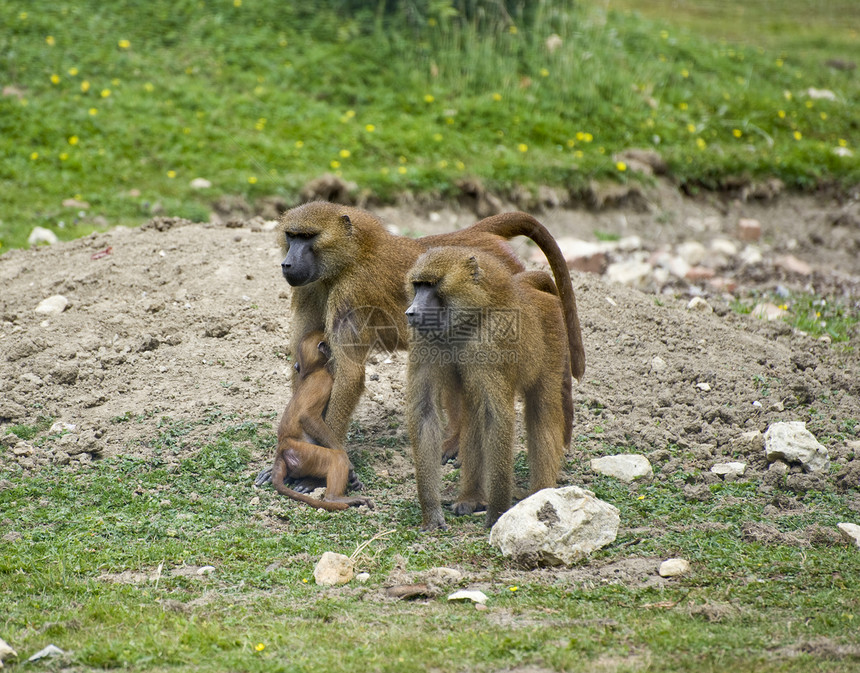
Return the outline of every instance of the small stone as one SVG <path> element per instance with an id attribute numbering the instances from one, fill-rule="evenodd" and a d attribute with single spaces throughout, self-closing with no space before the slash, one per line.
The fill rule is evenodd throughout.
<path id="1" fill-rule="evenodd" d="M 706 382 L 701 382 L 696 384 L 696 388 L 704 392 L 708 392 L 712 389 L 711 388 L 710 384 Z"/>
<path id="2" fill-rule="evenodd" d="M 667 367 L 667 363 L 659 356 L 655 356 L 651 362 L 651 371 L 655 373 L 660 373 L 664 371 Z"/>
<path id="3" fill-rule="evenodd" d="M 701 297 L 693 297 L 688 303 L 686 307 L 688 310 L 706 313 L 712 313 L 713 309 L 707 301 Z"/>
<path id="4" fill-rule="evenodd" d="M 204 178 L 199 177 L 194 179 L 190 183 L 190 188 L 198 190 L 211 188 L 212 182 Z"/>
<path id="5" fill-rule="evenodd" d="M 366 583 L 369 581 L 370 577 L 370 573 L 364 572 L 362 572 L 355 575 L 355 579 L 360 583 Z"/>
<path id="6" fill-rule="evenodd" d="M 750 218 L 742 218 L 738 220 L 737 235 L 740 240 L 749 242 L 758 241 L 761 237 L 761 225 L 758 220 Z"/>
<path id="7" fill-rule="evenodd" d="M 727 257 L 734 257 L 738 252 L 737 244 L 727 239 L 715 239 L 710 242 L 710 247 L 713 252 L 724 255 Z"/>
<path id="8" fill-rule="evenodd" d="M 320 559 L 313 572 L 316 583 L 322 585 L 331 586 L 348 583 L 354 578 L 353 560 L 345 555 L 332 552 L 325 552 Z"/>
<path id="9" fill-rule="evenodd" d="M 808 97 L 814 100 L 820 100 L 837 101 L 837 96 L 833 91 L 826 89 L 819 89 L 812 87 L 807 89 L 806 93 Z"/>
<path id="10" fill-rule="evenodd" d="M 860 548 L 860 525 L 849 523 L 838 523 L 837 527 L 847 541 L 854 542 L 857 547 Z"/>
<path id="11" fill-rule="evenodd" d="M 215 567 L 210 565 L 200 567 L 197 571 L 197 575 L 201 575 L 200 576 L 212 574 L 216 569 Z"/>
<path id="12" fill-rule="evenodd" d="M 643 285 L 645 280 L 652 273 L 652 267 L 649 263 L 632 260 L 630 261 L 618 262 L 609 265 L 606 272 L 606 276 L 609 281 L 625 285 L 636 287 Z"/>
<path id="13" fill-rule="evenodd" d="M 746 265 L 755 265 L 761 263 L 763 260 L 763 256 L 759 248 L 755 246 L 749 245 L 738 255 L 739 260 Z"/>
<path id="14" fill-rule="evenodd" d="M 34 662 L 44 658 L 59 656 L 64 654 L 64 651 L 52 644 L 50 644 L 30 657 L 27 662 Z"/>
<path id="15" fill-rule="evenodd" d="M 787 272 L 803 276 L 810 276 L 813 270 L 810 264 L 792 255 L 786 255 L 776 258 L 774 263 L 777 267 L 781 268 Z"/>
<path id="16" fill-rule="evenodd" d="M 710 471 L 718 475 L 725 477 L 732 475 L 735 477 L 743 476 L 746 468 L 746 463 L 740 462 L 730 462 L 728 463 L 717 463 L 711 467 Z"/>
<path id="17" fill-rule="evenodd" d="M 793 422 L 779 422 L 771 424 L 764 435 L 766 456 L 769 462 L 780 460 L 790 463 L 799 463 L 805 472 L 826 472 L 830 463 L 828 451 L 806 428 L 806 423 L 799 421 Z"/>
<path id="18" fill-rule="evenodd" d="M 673 558 L 662 562 L 658 570 L 660 577 L 674 577 L 686 574 L 690 571 L 691 567 L 687 560 L 679 558 Z"/>
<path id="19" fill-rule="evenodd" d="M 698 266 L 706 259 L 707 251 L 704 245 L 696 241 L 687 241 L 677 246 L 676 253 L 686 262 L 692 267 Z"/>
<path id="20" fill-rule="evenodd" d="M 0 668 L 4 667 L 3 666 L 3 661 L 7 659 L 13 658 L 17 658 L 17 654 L 15 650 L 10 646 L 0 637 Z"/>
<path id="21" fill-rule="evenodd" d="M 487 602 L 488 598 L 484 593 L 478 590 L 459 590 L 447 596 L 447 600 L 451 601 L 462 600 L 470 600 L 476 603 L 483 604 Z"/>
<path id="22" fill-rule="evenodd" d="M 33 245 L 46 244 L 51 245 L 56 243 L 60 240 L 53 231 L 42 227 L 35 226 L 28 237 L 28 245 Z"/>
<path id="23" fill-rule="evenodd" d="M 66 309 L 69 303 L 67 298 L 62 295 L 53 295 L 53 296 L 43 299 L 35 309 L 35 312 L 44 315 L 58 315 Z"/>
<path id="24" fill-rule="evenodd" d="M 62 201 L 62 206 L 68 208 L 73 208 L 79 210 L 85 210 L 90 208 L 90 204 L 88 202 L 73 198 L 67 198 Z"/>
<path id="25" fill-rule="evenodd" d="M 637 454 L 623 454 L 590 460 L 591 469 L 600 474 L 617 478 L 628 483 L 641 478 L 649 478 L 653 475 L 651 464 L 645 456 Z"/>

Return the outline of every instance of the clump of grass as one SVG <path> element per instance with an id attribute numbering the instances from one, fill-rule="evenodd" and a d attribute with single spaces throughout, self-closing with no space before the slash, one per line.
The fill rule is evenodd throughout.
<path id="1" fill-rule="evenodd" d="M 242 195 L 251 201 L 275 193 L 294 200 L 303 182 L 332 171 L 387 200 L 404 190 L 447 194 L 464 175 L 479 175 L 491 188 L 544 184 L 577 190 L 591 179 L 631 179 L 626 165 L 612 156 L 631 145 L 657 147 L 681 182 L 715 187 L 731 175 L 776 175 L 792 187 L 808 188 L 825 179 L 849 184 L 860 179 L 852 132 L 854 117 L 849 101 L 857 97 L 858 80 L 822 64 L 828 58 L 841 58 L 841 49 L 822 47 L 809 56 L 783 47 L 779 36 L 793 33 L 768 29 L 769 5 L 763 0 L 745 5 L 749 21 L 758 19 L 768 39 L 767 47 L 713 41 L 656 19 L 563 2 L 538 3 L 528 16 L 460 13 L 457 3 L 418 3 L 423 13 L 413 14 L 405 2 L 388 15 L 328 2 L 310 11 L 299 5 L 258 2 L 183 4 L 154 0 L 144 13 L 117 11 L 91 0 L 67 6 L 36 0 L 23 9 L 8 0 L 0 1 L 10 29 L 0 34 L 0 49 L 9 95 L 0 98 L 0 184 L 6 197 L 0 235 L 2 246 L 22 246 L 34 225 L 47 226 L 66 239 L 109 225 L 138 223 L 158 212 L 204 220 L 218 194 Z M 196 176 L 211 180 L 211 188 L 196 191 L 189 185 Z M 835 100 L 810 97 L 809 88 L 834 92 Z"/>

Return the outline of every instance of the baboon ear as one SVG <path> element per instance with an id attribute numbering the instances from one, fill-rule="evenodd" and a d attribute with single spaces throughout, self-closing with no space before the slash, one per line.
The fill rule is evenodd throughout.
<path id="1" fill-rule="evenodd" d="M 340 216 L 345 227 L 347 235 L 352 235 L 353 231 L 353 226 L 351 220 L 348 215 L 344 214 Z"/>
<path id="2" fill-rule="evenodd" d="M 475 256 L 471 255 L 467 260 L 467 267 L 471 274 L 473 281 L 477 283 L 480 279 L 483 273 L 481 269 Z"/>
<path id="3" fill-rule="evenodd" d="M 331 350 L 329 344 L 325 341 L 320 341 L 317 347 L 319 351 L 327 360 L 331 358 Z"/>

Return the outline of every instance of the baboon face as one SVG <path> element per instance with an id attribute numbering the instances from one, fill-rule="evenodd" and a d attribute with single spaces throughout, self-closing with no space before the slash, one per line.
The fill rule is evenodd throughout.
<path id="1" fill-rule="evenodd" d="M 314 247 L 318 234 L 302 233 L 285 232 L 287 253 L 281 265 L 283 276 L 290 285 L 296 287 L 306 285 L 319 279 L 321 268 Z"/>
<path id="2" fill-rule="evenodd" d="M 301 343 L 296 358 L 296 362 L 294 366 L 295 371 L 303 378 L 325 367 L 331 357 L 331 351 L 329 345 L 324 339 L 324 333 L 321 331 L 316 331 L 307 335 Z"/>
<path id="3" fill-rule="evenodd" d="M 410 326 L 421 332 L 427 332 L 437 330 L 446 326 L 448 321 L 446 305 L 438 291 L 438 283 L 422 282 L 413 282 L 414 299 L 406 311 L 407 321 Z"/>

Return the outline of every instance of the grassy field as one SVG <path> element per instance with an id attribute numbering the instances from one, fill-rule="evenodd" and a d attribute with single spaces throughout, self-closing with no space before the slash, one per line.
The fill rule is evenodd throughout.
<path id="1" fill-rule="evenodd" d="M 514 571 L 489 544 L 480 520 L 459 519 L 446 534 L 422 535 L 417 530 L 421 515 L 413 499 L 394 499 L 367 463 L 380 449 L 369 437 L 353 434 L 357 470 L 388 514 L 353 510 L 331 515 L 280 501 L 270 489 L 254 490 L 247 479 L 249 454 L 268 451 L 274 440 L 267 420 L 235 420 L 235 425 L 199 447 L 186 444 L 191 425 L 164 417 L 161 434 L 148 445 L 151 457 L 98 460 L 89 470 L 70 473 L 58 467 L 21 481 L 0 483 L 0 530 L 5 534 L 0 565 L 1 635 L 28 655 L 51 642 L 67 652 L 53 667 L 65 670 L 202 671 L 491 671 L 526 665 L 566 671 L 854 671 L 860 658 L 857 642 L 858 551 L 843 544 L 798 545 L 791 537 L 814 525 L 829 529 L 852 516 L 845 497 L 831 491 L 806 493 L 799 511 L 781 514 L 774 539 L 750 536 L 756 524 L 773 524 L 763 507 L 775 501 L 750 482 L 713 485 L 709 502 L 689 501 L 678 486 L 685 475 L 632 488 L 605 477 L 589 485 L 598 496 L 619 506 L 625 531 L 612 546 L 590 557 L 593 567 L 637 557 L 664 558 L 682 555 L 693 563 L 694 573 L 662 587 L 649 582 L 575 578 L 572 574 Z M 445 564 L 467 570 L 490 597 L 487 613 L 440 598 L 416 603 L 385 599 L 381 587 L 398 562 L 414 572 Z M 315 586 L 311 570 L 323 550 L 352 554 L 361 544 L 386 531 L 357 555 L 357 570 L 371 573 L 368 584 L 330 589 Z M 12 431 L 37 443 L 54 441 L 47 418 L 40 426 L 15 426 Z M 198 575 L 198 567 L 215 566 L 211 575 Z M 136 423 L 134 416 L 122 416 L 115 423 Z M 674 457 L 685 456 L 679 447 L 668 447 Z"/>
<path id="2" fill-rule="evenodd" d="M 0 243 L 7 248 L 24 245 L 33 225 L 47 226 L 65 239 L 111 225 L 139 223 L 157 212 L 205 220 L 218 195 L 282 195 L 292 202 L 306 180 L 334 171 L 384 201 L 403 191 L 450 194 L 461 177 L 478 176 L 494 189 L 547 184 L 576 191 L 591 179 L 628 180 L 631 174 L 613 155 L 628 147 L 652 146 L 664 155 L 677 179 L 695 186 L 716 187 L 728 176 L 777 176 L 796 189 L 813 189 L 823 181 L 849 185 L 858 182 L 856 105 L 860 88 L 856 72 L 827 66 L 825 61 L 860 62 L 857 32 L 860 9 L 854 2 L 647 3 L 646 15 L 630 11 L 635 2 L 541 3 L 529 24 L 499 21 L 480 26 L 455 20 L 449 2 L 415 3 L 430 10 L 411 22 L 398 13 L 383 20 L 370 11 L 344 14 L 333 0 L 310 10 L 291 3 L 251 0 L 208 2 L 154 0 L 143 9 L 135 2 L 0 2 L 5 28 L 0 33 L 0 187 L 4 199 Z M 213 186 L 197 191 L 189 183 L 200 176 Z M 808 95 L 811 89 L 831 92 L 835 100 Z"/>
<path id="3" fill-rule="evenodd" d="M 405 190 L 446 194 L 465 176 L 480 176 L 491 188 L 548 184 L 575 190 L 591 179 L 636 180 L 612 155 L 626 147 L 656 146 L 681 182 L 716 188 L 726 176 L 778 176 L 795 189 L 813 189 L 821 183 L 856 184 L 858 74 L 824 65 L 828 58 L 859 62 L 856 3 L 753 0 L 731 7 L 715 2 L 594 2 L 556 11 L 542 4 L 530 27 L 510 22 L 482 28 L 456 22 L 444 0 L 418 23 L 336 11 L 261 0 L 24 3 L 0 0 L 0 71 L 5 94 L 0 98 L 0 251 L 24 245 L 33 226 L 47 226 L 66 239 L 117 224 L 136 225 L 157 212 L 205 220 L 218 195 L 296 197 L 302 183 L 325 172 L 337 173 L 384 200 Z M 860 555 L 833 537 L 836 522 L 857 520 L 857 495 L 829 488 L 800 495 L 761 492 L 753 482 L 712 484 L 707 501 L 684 497 L 690 448 L 666 446 L 676 466 L 663 480 L 629 486 L 598 476 L 588 487 L 621 510 L 623 529 L 617 541 L 574 570 L 555 573 L 516 570 L 489 544 L 481 519 L 458 519 L 447 533 L 421 535 L 414 490 L 377 474 L 383 456 L 410 450 L 352 427 L 350 441 L 357 470 L 382 508 L 329 515 L 282 501 L 270 490 L 251 487 L 252 457 L 270 454 L 272 418 L 224 417 L 211 408 L 195 423 L 164 416 L 157 437 L 143 436 L 122 456 L 72 468 L 55 465 L 23 478 L 19 469 L 0 469 L 0 635 L 22 655 L 8 670 L 251 671 L 439 671 L 623 671 L 772 673 L 851 673 L 860 665 Z M 384 584 L 403 565 L 410 572 L 455 565 L 489 596 L 488 611 L 444 600 L 396 601 L 385 597 Z M 643 576 L 616 582 L 589 569 L 679 556 L 689 559 L 694 571 L 663 586 Z M 353 554 L 370 581 L 333 589 L 316 586 L 311 572 L 323 551 Z M 49 418 L 0 430 L 0 452 L 10 451 L 16 435 L 43 449 L 61 441 Z M 811 303 L 796 314 L 825 313 L 835 341 L 857 318 Z M 46 663 L 24 664 L 24 659 L 51 642 L 67 653 Z M 571 460 L 562 481 L 579 484 L 590 470 Z M 857 419 L 846 419 L 840 441 L 857 438 Z M 809 88 L 835 92 L 836 100 L 809 97 Z M 135 425 L 142 421 L 129 412 L 111 423 Z M 197 191 L 189 183 L 201 176 L 213 185 Z"/>

